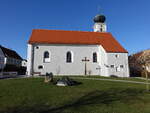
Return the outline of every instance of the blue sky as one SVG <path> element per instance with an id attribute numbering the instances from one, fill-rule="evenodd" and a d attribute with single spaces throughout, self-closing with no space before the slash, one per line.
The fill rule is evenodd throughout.
<path id="1" fill-rule="evenodd" d="M 0 44 L 4 46 L 15 50 L 24 58 L 26 58 L 27 48 L 27 42 L 33 29 L 50 29 L 69 30 L 92 31 L 93 24 L 93 17 L 99 13 L 103 13 L 107 17 L 106 23 L 107 21 L 108 32 L 111 32 L 116 38 L 129 52 L 129 54 L 140 51 L 144 49 L 149 49 L 150 47 L 150 0 L 0 0 Z"/>

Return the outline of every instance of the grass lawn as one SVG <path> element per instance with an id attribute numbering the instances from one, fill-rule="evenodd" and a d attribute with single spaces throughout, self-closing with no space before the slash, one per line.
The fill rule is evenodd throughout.
<path id="1" fill-rule="evenodd" d="M 14 79 L 0 80 L 0 113 L 150 113 L 150 93 L 145 91 L 145 85 L 141 84 L 124 83 L 116 82 L 105 81 L 87 80 L 82 80 L 78 79 L 76 80 L 81 82 L 83 83 L 77 86 L 63 87 L 59 87 L 51 84 L 47 84 L 43 82 L 45 78 L 21 78 L 19 79 Z"/>

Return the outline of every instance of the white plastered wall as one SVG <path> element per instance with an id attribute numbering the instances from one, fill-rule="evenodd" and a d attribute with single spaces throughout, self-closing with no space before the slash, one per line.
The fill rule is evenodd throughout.
<path id="1" fill-rule="evenodd" d="M 53 44 L 36 44 L 32 45 L 28 44 L 28 60 L 27 67 L 28 75 L 31 75 L 33 70 L 33 72 L 39 72 L 42 74 L 50 73 L 51 72 L 55 75 L 84 75 L 85 69 L 85 63 L 82 62 L 82 58 L 83 60 L 85 56 L 86 57 L 91 61 L 87 63 L 87 73 L 88 75 L 90 71 L 91 73 L 91 75 L 100 75 L 105 76 L 116 75 L 120 77 L 129 77 L 128 57 L 128 54 L 126 53 L 106 53 L 102 46 L 98 45 L 73 45 Z M 71 63 L 66 63 L 66 54 L 69 50 L 72 53 L 73 57 L 73 62 Z M 48 51 L 50 54 L 50 62 L 46 63 L 43 62 L 43 55 L 45 51 Z M 98 56 L 98 61 L 97 63 L 93 63 L 93 53 L 96 52 Z M 118 66 L 123 65 L 123 69 L 120 69 L 120 71 L 116 71 L 116 67 L 120 67 Z M 43 66 L 43 69 L 39 69 L 38 66 L 41 66 L 39 65 Z M 114 65 L 114 68 L 111 68 L 111 65 Z M 38 48 L 38 49 L 36 48 L 37 46 Z M 118 57 L 115 56 L 118 55 Z M 101 69 L 96 69 L 99 68 Z"/>
<path id="2" fill-rule="evenodd" d="M 107 53 L 107 59 L 109 67 L 108 70 L 108 76 L 113 75 L 115 75 L 121 77 L 129 77 L 129 73 L 128 58 L 128 53 Z M 114 68 L 111 68 L 111 65 L 114 65 Z M 120 65 L 123 65 L 123 68 L 120 68 Z"/>
<path id="3" fill-rule="evenodd" d="M 31 76 L 32 72 L 32 65 L 33 61 L 32 57 L 33 53 L 33 45 L 29 44 L 28 43 L 27 52 L 27 75 Z"/>
<path id="4" fill-rule="evenodd" d="M 46 72 L 51 72 L 55 75 L 84 75 L 85 69 L 85 63 L 81 61 L 86 57 L 91 61 L 87 62 L 87 73 L 88 75 L 90 71 L 91 73 L 91 75 L 100 75 L 107 76 L 107 68 L 105 65 L 107 62 L 107 55 L 105 51 L 102 46 L 98 45 L 63 45 L 55 44 L 57 45 L 43 44 L 34 44 L 34 45 L 33 49 L 29 43 L 28 48 L 28 62 L 27 67 L 28 75 L 30 75 L 31 74 L 32 66 L 33 65 L 33 71 L 36 72 L 41 72 L 41 74 L 46 74 Z M 71 63 L 66 63 L 66 54 L 68 51 L 72 52 L 73 56 L 73 62 Z M 48 51 L 50 54 L 50 62 L 46 63 L 43 62 L 43 55 L 45 51 Z M 96 52 L 98 57 L 98 61 L 97 63 L 93 63 L 93 53 Z M 43 66 L 43 69 L 38 69 L 39 64 Z M 34 51 L 34 58 L 32 58 L 33 56 L 31 51 Z M 100 67 L 102 69 L 96 69 L 96 68 Z M 32 60 L 34 63 L 32 64 Z M 36 48 L 37 46 L 38 48 L 38 49 Z"/>

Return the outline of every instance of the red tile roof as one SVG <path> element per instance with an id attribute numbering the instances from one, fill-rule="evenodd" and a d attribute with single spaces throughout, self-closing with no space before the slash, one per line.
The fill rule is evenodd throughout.
<path id="1" fill-rule="evenodd" d="M 112 33 L 108 33 L 92 32 L 75 31 L 71 31 L 55 30 L 46 30 L 36 29 L 32 31 L 32 34 L 28 43 L 33 44 L 33 43 L 48 44 L 74 44 L 79 45 L 77 44 L 84 45 L 84 44 L 91 45 L 102 45 L 106 52 L 116 52 L 127 53 L 127 52 L 115 39 L 111 34 Z"/>

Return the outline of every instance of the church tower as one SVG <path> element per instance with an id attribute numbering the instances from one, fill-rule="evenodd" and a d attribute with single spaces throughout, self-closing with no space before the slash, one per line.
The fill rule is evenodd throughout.
<path id="1" fill-rule="evenodd" d="M 107 32 L 107 27 L 105 22 L 106 18 L 104 15 L 96 15 L 94 18 L 94 24 L 95 22 L 93 29 L 94 27 L 94 32 Z"/>

